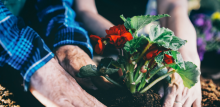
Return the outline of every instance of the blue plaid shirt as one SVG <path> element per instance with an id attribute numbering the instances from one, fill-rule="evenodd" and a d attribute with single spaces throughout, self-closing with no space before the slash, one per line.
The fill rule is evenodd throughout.
<path id="1" fill-rule="evenodd" d="M 60 46 L 65 45 L 75 45 L 79 46 L 83 49 L 92 57 L 93 50 L 91 45 L 89 39 L 87 32 L 80 26 L 78 22 L 75 21 L 75 12 L 70 8 L 73 4 L 73 0 L 37 0 L 35 5 L 36 13 L 36 18 L 28 20 L 30 22 L 30 26 L 34 28 L 38 27 L 35 31 L 39 31 L 40 36 L 31 28 L 27 26 L 24 26 L 18 18 L 10 13 L 8 9 L 0 2 L 0 66 L 4 68 L 7 65 L 19 71 L 24 80 L 25 85 L 25 89 L 27 92 L 31 76 L 35 73 L 36 69 L 37 70 L 47 63 L 50 59 L 54 57 L 54 55 L 50 49 L 54 49 Z M 42 39 L 42 37 L 45 41 L 45 44 Z"/>

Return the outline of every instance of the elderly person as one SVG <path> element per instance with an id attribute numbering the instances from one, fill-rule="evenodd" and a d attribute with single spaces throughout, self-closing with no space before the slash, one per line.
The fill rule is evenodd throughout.
<path id="1" fill-rule="evenodd" d="M 0 65 L 1 69 L 7 70 L 9 66 L 17 71 L 19 71 L 24 80 L 25 89 L 26 91 L 30 90 L 30 91 L 40 102 L 46 106 L 52 106 L 73 107 L 77 106 L 88 107 L 95 106 L 100 107 L 104 106 L 103 104 L 87 93 L 81 88 L 73 77 L 75 76 L 75 72 L 78 72 L 81 67 L 88 64 L 96 65 L 91 59 L 93 52 L 87 33 L 74 19 L 75 15 L 74 11 L 70 8 L 73 3 L 73 0 L 37 0 L 34 7 L 37 15 L 35 20 L 30 19 L 27 24 L 31 25 L 34 24 L 39 24 L 40 27 L 38 29 L 42 37 L 44 38 L 45 42 L 41 38 L 33 29 L 28 26 L 26 26 L 15 16 L 0 2 Z M 86 86 L 94 89 L 96 88 L 92 83 L 90 79 L 78 79 L 78 82 L 81 83 L 89 82 L 89 86 L 87 84 L 83 84 Z M 50 49 L 54 49 L 54 54 Z M 45 44 L 46 42 L 48 46 Z"/>

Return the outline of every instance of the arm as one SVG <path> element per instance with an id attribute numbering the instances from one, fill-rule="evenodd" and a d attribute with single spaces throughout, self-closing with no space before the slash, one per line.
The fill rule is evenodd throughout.
<path id="1" fill-rule="evenodd" d="M 19 71 L 24 80 L 25 90 L 27 91 L 28 89 L 31 76 L 36 72 L 36 70 L 40 68 L 51 59 L 55 56 L 54 55 L 48 48 L 44 42 L 36 32 L 31 28 L 27 26 L 22 26 L 21 22 L 23 20 L 19 20 L 3 5 L 1 1 L 0 4 L 0 54 L 0 66 L 3 66 L 8 65 L 15 69 Z"/>
<path id="2" fill-rule="evenodd" d="M 77 78 L 74 74 L 78 72 L 81 67 L 89 64 L 96 65 L 92 60 L 93 52 L 92 46 L 91 46 L 89 37 L 85 29 L 81 27 L 79 23 L 75 21 L 75 15 L 76 17 L 75 11 L 70 7 L 74 4 L 72 0 L 38 0 L 36 6 L 38 18 L 39 21 L 41 26 L 42 26 L 41 31 L 43 31 L 44 36 L 48 38 L 54 38 L 54 42 L 53 46 L 55 55 L 61 66 L 83 86 L 89 88 L 96 89 L 95 85 L 91 81 L 97 81 L 104 80 L 102 84 L 102 82 L 97 82 L 100 84 L 95 84 L 99 86 L 104 85 L 103 87 L 107 88 L 104 84 L 107 80 L 102 77 L 92 78 Z M 45 42 L 50 43 L 51 39 L 49 39 Z"/>
<path id="3" fill-rule="evenodd" d="M 187 0 L 158 0 L 158 10 L 159 14 L 168 14 L 172 17 L 161 19 L 161 25 L 174 31 L 175 35 L 185 40 L 187 40 L 187 44 L 182 47 L 179 51 L 180 51 L 185 61 L 193 61 L 200 69 L 200 62 L 197 51 L 196 38 L 196 33 L 195 29 L 192 24 L 188 16 L 187 9 Z"/>
<path id="4" fill-rule="evenodd" d="M 162 19 L 161 21 L 161 25 L 170 29 L 174 31 L 175 35 L 185 40 L 187 40 L 187 43 L 179 50 L 181 53 L 183 57 L 184 61 L 190 61 L 194 63 L 200 68 L 200 62 L 199 57 L 197 52 L 196 39 L 196 32 L 192 24 L 189 19 L 187 12 L 187 0 L 157 0 L 158 2 L 158 10 L 159 14 L 168 14 L 172 17 Z M 174 83 L 180 85 L 175 85 L 168 87 L 168 94 L 165 99 L 165 104 L 164 102 L 165 107 L 174 107 L 179 105 L 179 103 L 173 103 L 175 102 L 181 102 L 183 107 L 189 107 L 193 104 L 193 107 L 200 107 L 201 105 L 201 92 L 200 79 L 198 82 L 195 86 L 190 89 L 184 87 L 181 78 L 178 74 L 174 74 L 175 78 Z"/>
<path id="5" fill-rule="evenodd" d="M 105 37 L 106 35 L 106 34 L 105 30 L 111 28 L 109 27 L 115 26 L 112 23 L 100 15 L 98 13 L 95 5 L 95 1 L 93 0 L 76 0 L 76 7 L 75 5 L 76 9 L 75 9 L 78 16 L 79 14 L 79 18 L 83 20 L 81 21 L 86 24 L 85 25 L 86 29 L 92 33 L 92 34 L 97 35 L 101 37 Z"/>
<path id="6" fill-rule="evenodd" d="M 0 1 L 0 54 L 0 66 L 5 68 L 5 65 L 8 65 L 15 69 L 19 71 L 24 79 L 25 87 L 26 92 L 29 88 L 32 94 L 42 103 L 46 106 L 55 107 L 55 106 L 70 107 L 81 106 L 86 107 L 97 106 L 103 107 L 104 105 L 83 90 L 69 74 L 64 71 L 57 61 L 55 61 L 53 57 L 54 55 L 44 43 L 44 42 L 36 32 L 29 27 L 21 26 L 22 24 L 17 23 L 18 19 L 9 12 Z"/>

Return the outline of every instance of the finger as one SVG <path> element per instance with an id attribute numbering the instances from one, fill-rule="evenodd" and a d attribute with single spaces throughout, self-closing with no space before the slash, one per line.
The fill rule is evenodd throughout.
<path id="1" fill-rule="evenodd" d="M 89 99 L 94 103 L 94 106 L 92 107 L 104 107 L 104 105 L 94 97 L 86 92 L 85 90 L 84 92 L 85 96 Z M 91 105 L 90 104 L 90 106 L 91 106 Z"/>
<path id="2" fill-rule="evenodd" d="M 170 86 L 167 91 L 168 91 L 168 95 L 166 96 L 165 101 L 163 107 L 173 107 L 174 102 L 176 97 L 176 87 L 174 84 L 171 88 Z"/>
<path id="3" fill-rule="evenodd" d="M 74 106 L 79 107 L 89 107 L 86 103 L 79 98 L 76 99 L 70 103 L 73 105 L 69 106 L 68 107 Z M 62 102 L 62 104 L 68 103 L 67 104 L 69 103 L 66 102 Z"/>
<path id="4" fill-rule="evenodd" d="M 163 98 L 164 94 L 164 87 L 162 86 L 160 87 L 158 92 L 161 98 Z"/>
<path id="5" fill-rule="evenodd" d="M 73 90 L 69 92 L 73 94 L 70 96 L 76 96 L 74 97 L 78 99 L 74 99 L 74 101 L 72 101 L 72 104 L 74 104 L 78 106 L 76 107 L 80 106 L 78 107 L 91 106 L 96 105 L 90 100 L 91 99 L 87 97 L 89 94 L 79 86 L 80 85 L 75 82 L 74 85 L 72 82 L 72 84 L 74 87 L 74 92 Z M 75 80 L 74 78 L 70 78 L 70 82 L 72 81 L 76 81 Z M 77 102 L 83 103 L 81 104 L 84 104 L 84 106 L 83 106 Z M 75 101 L 76 100 L 78 101 Z"/>
<path id="6" fill-rule="evenodd" d="M 183 92 L 182 93 L 183 98 L 185 95 L 186 97 L 189 90 L 188 88 L 184 88 Z"/>
<path id="7" fill-rule="evenodd" d="M 92 82 L 91 78 L 81 78 L 75 77 L 75 78 L 77 82 L 78 83 L 82 86 L 89 89 L 97 90 L 98 89 Z"/>
<path id="8" fill-rule="evenodd" d="M 91 77 L 93 83 L 99 88 L 101 88 L 106 90 L 110 88 L 114 87 L 114 84 L 113 84 L 106 79 L 106 78 L 102 76 L 100 77 Z"/>
<path id="9" fill-rule="evenodd" d="M 182 94 L 185 88 L 184 89 L 184 85 L 178 85 L 177 90 L 177 92 L 175 93 L 177 93 L 175 101 L 179 101 L 184 102 L 186 100 L 181 99 L 184 97 L 183 94 Z"/>
<path id="10" fill-rule="evenodd" d="M 193 99 L 189 97 L 185 102 L 183 105 L 183 107 L 191 107 L 192 105 L 195 100 L 193 100 Z"/>
<path id="11" fill-rule="evenodd" d="M 201 97 L 197 99 L 193 102 L 193 107 L 201 107 Z"/>
<path id="12" fill-rule="evenodd" d="M 80 97 L 81 100 L 83 100 L 83 102 L 87 104 L 89 106 L 93 106 L 94 107 L 98 105 L 102 105 L 99 101 L 89 94 L 84 90 L 82 90 L 83 96 Z"/>
<path id="13" fill-rule="evenodd" d="M 191 96 L 192 98 L 193 94 L 192 96 L 193 93 L 190 91 L 191 90 L 185 87 L 183 90 L 182 94 L 182 98 L 181 101 L 184 102 Z"/>

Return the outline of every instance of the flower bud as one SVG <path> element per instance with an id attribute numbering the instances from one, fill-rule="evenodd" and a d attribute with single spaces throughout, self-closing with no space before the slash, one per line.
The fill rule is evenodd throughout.
<path id="1" fill-rule="evenodd" d="M 140 71 L 143 73 L 146 73 L 147 71 L 147 69 L 145 69 L 145 66 L 142 66 Z"/>

